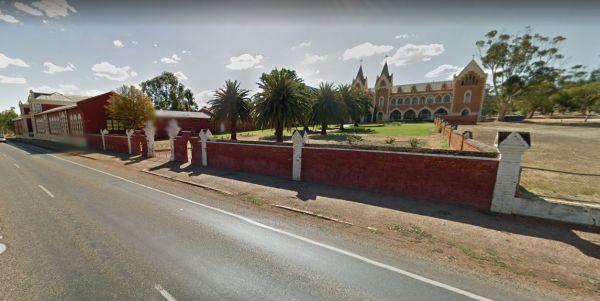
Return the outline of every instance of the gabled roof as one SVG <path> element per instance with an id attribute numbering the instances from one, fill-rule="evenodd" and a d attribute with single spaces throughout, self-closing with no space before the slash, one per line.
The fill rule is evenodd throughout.
<path id="1" fill-rule="evenodd" d="M 38 92 L 30 91 L 31 94 L 35 100 L 46 101 L 51 101 L 72 102 L 76 102 L 80 100 L 88 98 L 88 96 L 72 95 L 67 95 L 57 92 L 48 93 L 42 92 Z"/>
<path id="2" fill-rule="evenodd" d="M 457 73 L 457 77 L 460 77 L 465 73 L 469 71 L 472 71 L 483 74 L 487 74 L 485 72 L 480 66 L 473 58 L 463 69 L 458 75 Z"/>

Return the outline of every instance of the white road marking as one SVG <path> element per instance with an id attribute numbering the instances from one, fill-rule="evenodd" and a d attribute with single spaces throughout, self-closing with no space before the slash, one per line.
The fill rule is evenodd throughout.
<path id="1" fill-rule="evenodd" d="M 418 275 L 368 258 L 349 251 L 348 251 L 295 234 L 257 222 L 249 218 L 221 209 L 204 204 L 152 187 L 103 171 L 89 166 L 59 157 L 55 155 L 49 154 L 49 156 L 104 174 L 138 186 L 164 194 L 187 202 L 193 204 L 233 217 L 258 227 L 279 233 L 283 235 L 297 239 L 313 245 L 321 247 L 337 253 L 345 255 L 375 266 L 403 275 L 428 284 L 442 288 L 447 290 L 476 300 L 485 301 L 492 301 L 492 299 L 481 296 L 471 292 Z"/>
<path id="2" fill-rule="evenodd" d="M 18 164 L 14 163 L 14 166 L 18 169 L 20 169 L 20 166 Z"/>
<path id="3" fill-rule="evenodd" d="M 43 186 L 42 185 L 38 185 L 39 187 L 40 188 L 45 192 L 52 198 L 54 198 L 54 195 L 48 190 Z"/>
<path id="4" fill-rule="evenodd" d="M 166 300 L 171 301 L 177 301 L 177 299 L 172 296 L 169 292 L 162 288 L 162 286 L 156 283 L 155 288 Z"/>

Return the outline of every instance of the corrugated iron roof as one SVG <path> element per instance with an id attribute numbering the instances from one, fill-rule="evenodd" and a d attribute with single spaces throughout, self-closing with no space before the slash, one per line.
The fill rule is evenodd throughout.
<path id="1" fill-rule="evenodd" d="M 207 114 L 203 112 L 198 112 L 180 111 L 160 110 L 156 110 L 155 113 L 156 117 L 169 118 L 191 118 L 210 119 L 211 117 Z"/>

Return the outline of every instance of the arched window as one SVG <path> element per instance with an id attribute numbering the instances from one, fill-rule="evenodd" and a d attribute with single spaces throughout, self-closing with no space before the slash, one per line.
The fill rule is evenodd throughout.
<path id="1" fill-rule="evenodd" d="M 424 109 L 419 112 L 418 119 L 421 120 L 431 120 L 431 111 L 427 110 L 429 109 Z"/>
<path id="2" fill-rule="evenodd" d="M 382 112 L 378 112 L 377 115 L 377 121 L 382 121 L 383 117 L 383 113 Z"/>
<path id="3" fill-rule="evenodd" d="M 462 110 L 461 115 L 464 116 L 468 116 L 470 114 L 469 110 L 465 108 L 465 109 Z"/>
<path id="4" fill-rule="evenodd" d="M 418 98 L 417 97 L 413 97 L 412 99 L 412 103 L 413 105 L 418 103 Z"/>
<path id="5" fill-rule="evenodd" d="M 390 115 L 390 120 L 393 121 L 400 121 L 401 119 L 401 112 L 397 110 L 393 110 Z"/>
<path id="6" fill-rule="evenodd" d="M 383 96 L 379 98 L 379 107 L 383 107 L 384 105 L 384 98 Z"/>
<path id="7" fill-rule="evenodd" d="M 430 104 L 434 102 L 434 100 L 433 95 L 432 97 L 431 95 L 427 97 L 427 103 Z"/>
<path id="8" fill-rule="evenodd" d="M 415 120 L 416 118 L 416 114 L 414 110 L 410 109 L 404 113 L 404 120 Z"/>
<path id="9" fill-rule="evenodd" d="M 450 95 L 446 95 L 443 97 L 443 101 L 446 103 L 449 103 L 451 101 L 451 97 Z"/>
<path id="10" fill-rule="evenodd" d="M 466 91 L 464 95 L 464 102 L 466 103 L 470 103 L 471 99 L 471 91 L 469 90 L 470 91 Z"/>
<path id="11" fill-rule="evenodd" d="M 435 98 L 435 103 L 441 103 L 442 101 L 442 97 L 439 95 L 438 94 Z"/>
<path id="12" fill-rule="evenodd" d="M 400 105 L 404 104 L 403 103 L 403 99 L 401 98 L 400 98 L 397 100 L 397 104 Z"/>
<path id="13" fill-rule="evenodd" d="M 423 96 L 422 95 L 419 99 L 419 104 L 425 104 L 426 98 Z"/>
<path id="14" fill-rule="evenodd" d="M 435 111 L 434 116 L 446 116 L 448 114 L 446 110 L 444 108 L 440 108 Z"/>

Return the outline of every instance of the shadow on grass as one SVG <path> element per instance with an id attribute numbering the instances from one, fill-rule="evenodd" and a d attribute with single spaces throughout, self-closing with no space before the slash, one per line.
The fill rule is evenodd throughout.
<path id="1" fill-rule="evenodd" d="M 345 128 L 341 130 L 339 130 L 339 132 L 353 134 L 372 134 L 377 132 L 370 127 L 366 127 L 360 126 L 362 127 L 357 127 Z M 376 127 L 381 127 L 379 126 L 378 126 Z"/>
<path id="2" fill-rule="evenodd" d="M 281 189 L 295 191 L 298 199 L 305 202 L 313 201 L 318 197 L 326 197 L 399 211 L 462 223 L 509 233 L 552 240 L 568 244 L 576 248 L 586 255 L 600 260 L 600 245 L 579 235 L 576 231 L 581 231 L 593 233 L 600 233 L 600 228 L 568 224 L 532 218 L 487 213 L 482 211 L 462 206 L 417 199 L 395 195 L 384 195 L 323 184 L 307 182 L 301 182 L 238 171 L 220 169 L 184 164 L 177 162 L 166 162 L 150 168 L 151 172 L 164 169 L 176 172 L 184 172 L 192 176 L 207 175 Z M 29 146 L 24 143 L 17 143 L 9 142 L 10 146 L 16 147 L 32 154 L 57 153 L 58 151 Z M 137 161 L 142 159 L 119 154 L 114 155 L 120 159 L 127 162 Z"/>

